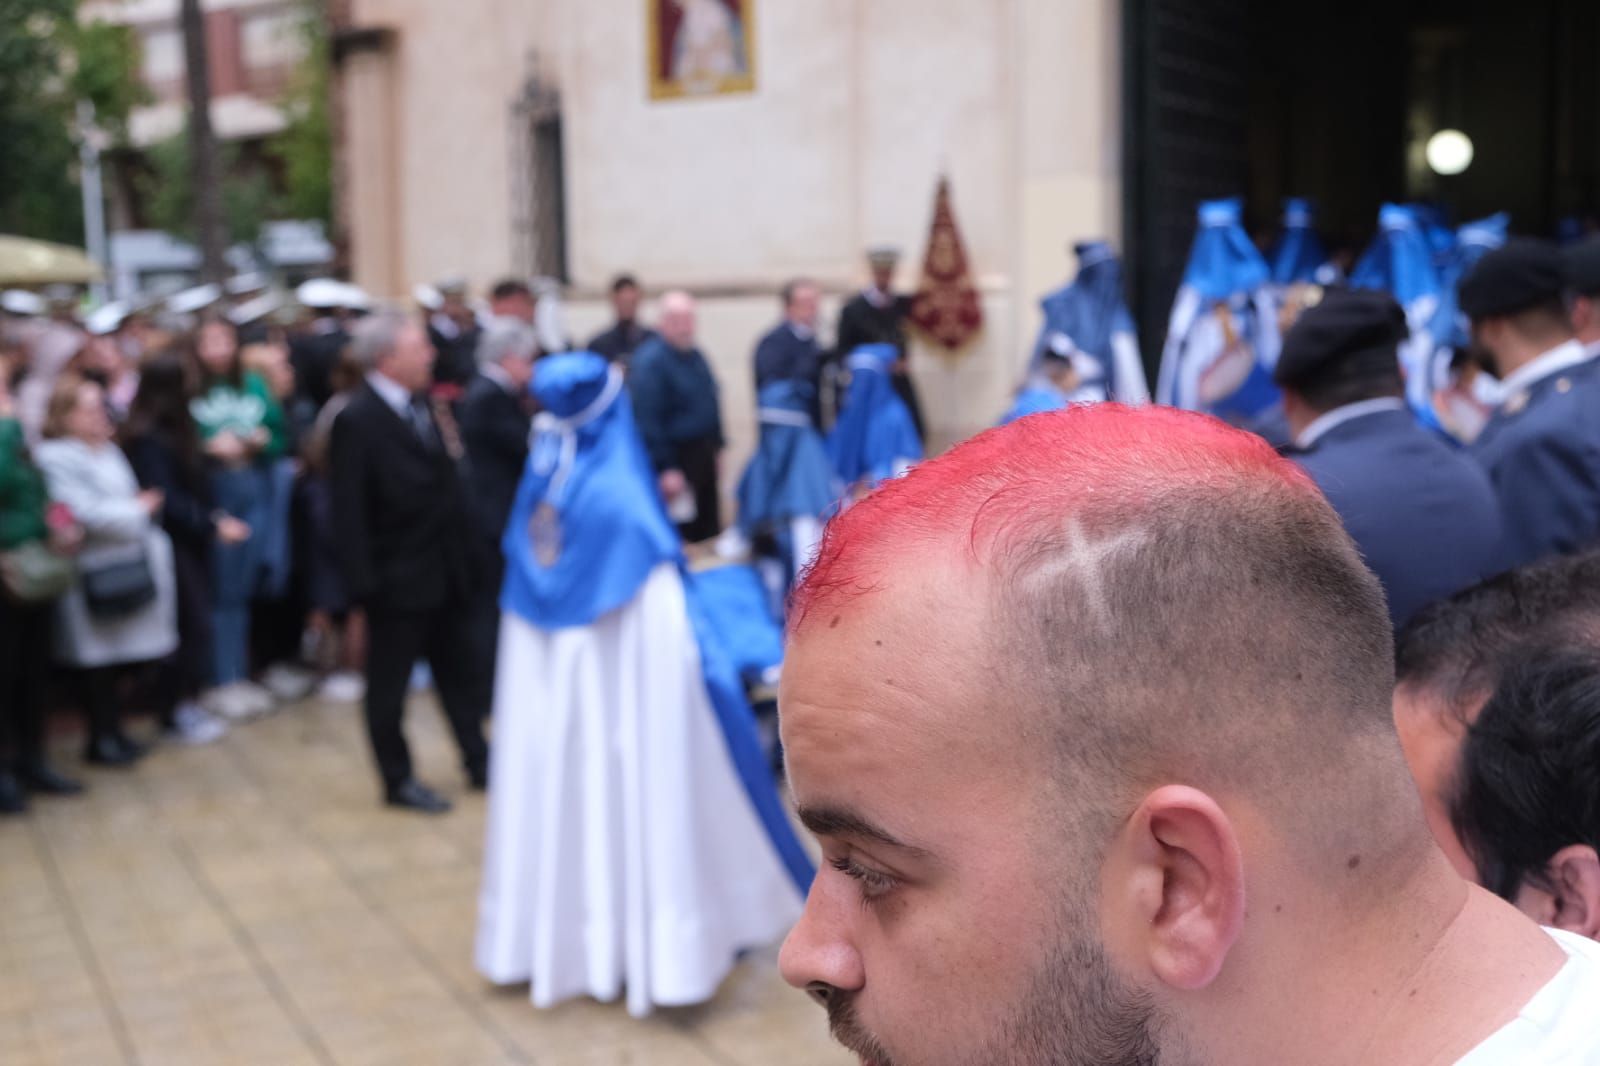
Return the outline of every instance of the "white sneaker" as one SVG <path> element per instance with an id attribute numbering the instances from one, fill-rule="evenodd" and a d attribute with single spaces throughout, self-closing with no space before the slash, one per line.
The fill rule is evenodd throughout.
<path id="1" fill-rule="evenodd" d="M 265 715 L 277 709 L 279 704 L 273 693 L 266 688 L 249 681 L 242 681 L 238 683 L 243 693 L 243 698 L 248 708 L 248 713 L 253 716 Z"/>
<path id="2" fill-rule="evenodd" d="M 278 663 L 269 667 L 263 674 L 262 683 L 275 699 L 282 702 L 297 702 L 310 694 L 315 685 L 315 677 L 311 672 L 288 663 Z"/>
<path id="3" fill-rule="evenodd" d="M 208 691 L 202 698 L 202 706 L 211 713 L 233 721 L 241 721 L 251 717 L 255 714 L 254 704 L 241 682 L 235 682 Z"/>
<path id="4" fill-rule="evenodd" d="M 357 673 L 350 671 L 339 671 L 328 676 L 317 689 L 317 698 L 326 702 L 349 704 L 360 703 L 364 698 L 366 686 L 363 678 Z"/>
<path id="5" fill-rule="evenodd" d="M 219 740 L 229 732 L 228 726 L 221 720 L 213 716 L 193 701 L 185 701 L 175 709 L 173 723 L 167 734 L 170 739 L 179 744 L 187 746 L 197 746 L 210 744 Z"/>

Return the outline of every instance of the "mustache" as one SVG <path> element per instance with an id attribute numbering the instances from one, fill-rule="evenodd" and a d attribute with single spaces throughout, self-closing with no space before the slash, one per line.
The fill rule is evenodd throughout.
<path id="1" fill-rule="evenodd" d="M 826 1006 L 830 1033 L 835 1041 L 873 1066 L 894 1066 L 892 1059 L 876 1038 L 861 1024 L 857 1015 L 854 995 L 848 995 L 836 989 L 829 997 Z"/>

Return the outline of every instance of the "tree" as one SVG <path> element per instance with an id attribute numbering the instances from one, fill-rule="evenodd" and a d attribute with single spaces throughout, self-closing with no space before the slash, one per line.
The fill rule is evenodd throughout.
<path id="1" fill-rule="evenodd" d="M 201 253 L 201 281 L 220 282 L 225 274 L 225 242 L 222 191 L 216 139 L 212 128 L 209 106 L 211 97 L 205 23 L 199 0 L 181 0 L 180 19 L 185 48 L 186 82 L 189 101 L 189 161 L 194 199 L 194 226 Z"/>
<path id="2" fill-rule="evenodd" d="M 149 145 L 143 153 L 147 168 L 137 186 L 147 220 L 152 226 L 197 243 L 197 212 L 190 139 L 185 132 Z M 283 200 L 259 162 L 248 159 L 237 144 L 223 144 L 218 149 L 218 171 L 222 174 L 220 208 L 225 246 L 258 241 L 263 224 L 283 214 Z"/>
<path id="3" fill-rule="evenodd" d="M 306 52 L 292 76 L 283 105 L 288 117 L 288 127 L 274 139 L 267 151 L 279 161 L 283 169 L 285 190 L 284 209 L 291 218 L 320 221 L 331 227 L 333 208 L 333 165 L 330 106 L 331 88 L 331 64 L 327 23 L 319 3 L 309 0 L 303 4 Z"/>
<path id="4" fill-rule="evenodd" d="M 94 103 L 101 127 L 111 134 L 114 142 L 122 140 L 129 111 L 142 100 L 142 88 L 137 77 L 137 47 L 128 28 L 104 23 L 78 23 L 75 0 L 0 0 L 0 231 L 78 244 L 83 240 L 81 196 L 77 179 L 76 102 L 84 98 Z"/>

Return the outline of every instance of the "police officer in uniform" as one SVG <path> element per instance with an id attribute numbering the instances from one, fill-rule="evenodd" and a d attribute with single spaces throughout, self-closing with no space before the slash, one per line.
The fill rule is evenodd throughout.
<path id="1" fill-rule="evenodd" d="M 881 245 L 868 249 L 867 258 L 873 283 L 847 301 L 841 310 L 836 336 L 836 346 L 827 377 L 836 378 L 853 351 L 863 344 L 892 344 L 900 354 L 891 373 L 893 387 L 909 411 L 919 437 L 925 438 L 924 424 L 915 386 L 909 372 L 906 324 L 912 306 L 912 296 L 893 292 L 893 278 L 900 254 L 896 247 Z M 836 397 L 843 397 L 843 384 L 835 385 Z M 839 406 L 836 401 L 832 408 L 836 415 Z"/>
<path id="2" fill-rule="evenodd" d="M 1384 584 L 1392 621 L 1399 628 L 1419 607 L 1454 594 L 1492 574 L 1500 543 L 1501 519 L 1489 478 L 1470 458 L 1417 424 L 1406 404 L 1396 348 L 1409 336 L 1404 311 L 1388 293 L 1334 289 L 1308 308 L 1285 337 L 1275 375 L 1294 442 L 1289 454 L 1312 477 L 1335 508 L 1366 561 Z"/>
<path id="3" fill-rule="evenodd" d="M 1538 240 L 1514 239 L 1501 248 L 1487 253 L 1460 285 L 1459 306 L 1471 321 L 1473 340 L 1501 381 L 1501 402 L 1471 449 L 1489 475 L 1499 500 L 1505 528 L 1505 547 L 1500 562 L 1507 570 L 1551 555 L 1577 552 L 1600 541 L 1600 380 L 1595 359 L 1575 337 L 1564 300 L 1566 278 L 1561 255 L 1553 245 Z"/>

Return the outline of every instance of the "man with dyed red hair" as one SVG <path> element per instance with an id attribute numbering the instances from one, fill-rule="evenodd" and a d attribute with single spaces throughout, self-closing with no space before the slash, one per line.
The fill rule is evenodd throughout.
<path id="1" fill-rule="evenodd" d="M 1555 937 L 1457 876 L 1431 839 L 1390 722 L 1391 632 L 1381 589 L 1312 482 L 1260 440 L 1197 414 L 1102 405 L 1033 416 L 982 435 L 879 489 L 831 523 L 816 564 L 796 593 L 780 702 L 792 792 L 826 859 L 780 961 L 786 978 L 826 1007 L 835 1036 L 870 1066 L 1161 1063 L 1274 1064 L 1589 1062 L 1600 1056 L 1600 1038 L 1585 1024 L 1600 971 L 1592 950 Z"/>

